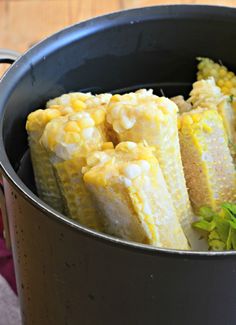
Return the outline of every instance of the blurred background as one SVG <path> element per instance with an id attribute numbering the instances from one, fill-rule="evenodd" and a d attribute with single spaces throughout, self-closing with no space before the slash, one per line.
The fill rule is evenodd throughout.
<path id="1" fill-rule="evenodd" d="M 109 12 L 144 6 L 149 6 L 153 5 L 174 3 L 205 4 L 236 6 L 236 0 L 175 0 L 0 0 L 0 48 L 4 47 L 23 52 L 35 43 L 64 27 L 89 18 L 95 16 L 104 14 Z"/>

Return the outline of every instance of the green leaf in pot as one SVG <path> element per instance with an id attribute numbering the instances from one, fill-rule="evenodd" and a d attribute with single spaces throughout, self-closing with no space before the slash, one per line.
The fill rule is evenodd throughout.
<path id="1" fill-rule="evenodd" d="M 210 222 L 206 220 L 202 219 L 193 223 L 193 226 L 196 228 L 210 232 L 211 231 L 215 228 L 216 225 L 214 221 L 210 221 Z"/>
<path id="2" fill-rule="evenodd" d="M 228 203 L 224 203 L 220 206 L 222 206 L 222 208 L 228 211 L 232 214 L 233 214 L 234 217 L 236 217 L 236 204 Z"/>
<path id="3" fill-rule="evenodd" d="M 208 244 L 210 250 L 227 250 L 236 249 L 236 204 L 227 202 L 222 204 L 220 210 L 217 212 L 208 207 L 202 207 L 199 211 L 199 220 L 193 223 L 193 227 L 200 230 L 206 231 L 208 234 Z"/>

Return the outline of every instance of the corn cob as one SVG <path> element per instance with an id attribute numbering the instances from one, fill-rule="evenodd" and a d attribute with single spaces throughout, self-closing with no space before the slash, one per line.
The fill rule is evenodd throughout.
<path id="1" fill-rule="evenodd" d="M 228 97 L 223 95 L 219 87 L 217 87 L 213 78 L 212 77 L 206 80 L 201 80 L 194 83 L 192 91 L 190 93 L 190 97 L 188 100 L 194 108 L 200 107 L 208 109 L 216 109 L 221 116 L 230 142 L 235 144 L 236 140 L 235 118 L 233 110 L 231 105 L 230 105 Z"/>
<path id="2" fill-rule="evenodd" d="M 82 178 L 81 169 L 84 165 L 86 156 L 90 151 L 99 150 L 106 139 L 106 135 L 103 128 L 105 117 L 105 113 L 103 108 L 85 112 L 81 112 L 72 114 L 52 120 L 46 127 L 41 138 L 41 142 L 49 153 L 50 161 L 55 169 L 59 185 L 66 204 L 68 215 L 82 224 L 99 230 L 101 227 L 99 219 L 99 214 L 96 210 L 93 204 L 89 194 L 86 189 Z"/>
<path id="3" fill-rule="evenodd" d="M 177 123 L 177 113 L 178 109 L 175 103 L 164 97 L 158 97 L 152 94 L 152 90 L 140 90 L 136 92 L 123 95 L 114 95 L 112 98 L 108 107 L 107 120 L 112 126 L 120 142 L 121 141 L 145 142 L 156 148 L 155 154 L 162 170 L 168 189 L 171 195 L 176 212 L 186 235 L 191 242 L 192 234 L 191 225 L 193 216 L 186 187 L 181 159 Z"/>
<path id="4" fill-rule="evenodd" d="M 208 79 L 209 77 L 213 77 L 214 78 L 217 85 L 221 90 L 223 94 L 236 96 L 236 78 L 235 74 L 231 71 L 228 70 L 224 65 L 217 63 L 212 60 L 208 58 L 198 58 L 199 62 L 198 67 L 197 80 Z"/>
<path id="5" fill-rule="evenodd" d="M 183 96 L 179 95 L 180 96 L 177 96 L 170 98 L 177 106 L 180 114 L 186 112 L 190 111 L 192 108 L 192 107 L 191 103 L 190 103 L 186 101 L 185 100 Z"/>
<path id="6" fill-rule="evenodd" d="M 48 154 L 44 147 L 39 142 L 45 127 L 52 119 L 61 116 L 65 116 L 74 112 L 85 111 L 90 111 L 93 115 L 94 118 L 99 118 L 99 115 L 104 121 L 104 115 L 106 110 L 106 106 L 110 100 L 111 94 L 103 94 L 94 96 L 90 93 L 82 93 L 78 92 L 78 93 L 65 94 L 57 98 L 50 100 L 47 104 L 47 109 L 43 110 L 38 110 L 29 114 L 26 126 L 29 138 L 29 143 L 31 154 L 31 158 L 34 171 L 37 190 L 40 198 L 58 211 L 63 213 L 63 204 L 60 191 L 54 173 L 53 169 L 49 160 Z M 99 127 L 103 130 L 105 134 L 105 123 Z M 103 108 L 104 113 L 100 113 Z"/>
<path id="7" fill-rule="evenodd" d="M 179 116 L 179 131 L 182 159 L 184 167 L 185 175 L 190 197 L 196 211 L 203 206 L 208 206 L 214 209 L 219 208 L 220 204 L 224 202 L 234 202 L 236 198 L 235 177 L 235 170 L 228 146 L 228 142 L 222 119 L 216 110 L 211 110 L 199 108 Z"/>
<path id="8" fill-rule="evenodd" d="M 188 249 L 188 245 L 187 241 L 175 212 L 170 195 L 157 160 L 153 154 L 153 149 L 142 144 L 138 144 L 131 142 L 124 142 L 117 145 L 115 149 L 110 149 L 90 154 L 87 158 L 87 165 L 83 170 L 85 183 L 93 195 L 104 216 L 105 231 L 125 239 L 167 248 L 184 249 Z"/>
<path id="9" fill-rule="evenodd" d="M 40 198 L 56 210 L 63 213 L 63 203 L 61 198 L 61 194 L 56 180 L 53 169 L 49 160 L 48 155 L 44 147 L 39 143 L 39 139 L 41 138 L 43 131 L 48 122 L 60 116 L 61 112 L 55 109 L 49 109 L 43 110 L 39 109 L 29 114 L 27 120 L 26 124 L 26 128 L 28 133 L 28 139 L 30 150 L 32 164 L 34 172 L 34 175 L 37 191 Z"/>

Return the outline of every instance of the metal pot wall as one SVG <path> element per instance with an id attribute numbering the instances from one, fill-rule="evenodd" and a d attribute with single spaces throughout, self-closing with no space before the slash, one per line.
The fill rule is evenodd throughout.
<path id="1" fill-rule="evenodd" d="M 3 174 L 6 204 L 24 324 L 30 325 L 123 324 L 236 324 L 236 252 L 189 252 L 161 249 L 124 241 L 91 231 L 51 209 L 38 198 L 34 192 L 32 172 L 27 153 L 27 138 L 24 126 L 26 117 L 29 112 L 44 105 L 48 99 L 66 92 L 77 90 L 108 91 L 153 86 L 157 93 L 161 87 L 167 96 L 188 92 L 195 75 L 195 56 L 206 56 L 222 60 L 228 67 L 236 69 L 236 9 L 220 7 L 200 6 L 160 6 L 126 11 L 96 18 L 68 28 L 43 41 L 17 60 L 0 82 L 0 107 L 1 111 L 0 130 L 0 161 Z"/>

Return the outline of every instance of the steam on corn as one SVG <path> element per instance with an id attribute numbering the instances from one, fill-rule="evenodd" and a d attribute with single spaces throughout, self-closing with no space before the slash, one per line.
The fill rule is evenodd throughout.
<path id="1" fill-rule="evenodd" d="M 105 118 L 105 114 L 103 108 L 99 108 L 85 112 L 83 111 L 55 119 L 48 123 L 41 138 L 41 142 L 49 153 L 50 161 L 55 169 L 59 185 L 67 207 L 67 212 L 70 217 L 79 221 L 84 225 L 97 229 L 101 229 L 101 225 L 99 219 L 99 215 L 94 206 L 89 194 L 86 189 L 82 178 L 81 169 L 84 165 L 87 154 L 91 151 L 100 149 L 103 143 L 107 140 L 103 127 Z"/>
<path id="2" fill-rule="evenodd" d="M 30 150 L 31 158 L 36 186 L 39 197 L 48 204 L 59 212 L 63 212 L 63 204 L 60 191 L 55 177 L 54 172 L 48 157 L 48 154 L 44 147 L 40 144 L 39 140 L 41 137 L 44 129 L 48 122 L 62 115 L 58 109 L 47 109 L 43 110 L 39 109 L 29 114 L 27 120 L 26 124 L 26 128 L 28 133 L 28 139 Z"/>
<path id="3" fill-rule="evenodd" d="M 218 111 L 222 118 L 224 126 L 226 130 L 230 143 L 236 143 L 236 138 L 235 119 L 234 112 L 227 96 L 223 95 L 219 87 L 216 86 L 215 81 L 211 76 L 208 80 L 201 80 L 194 83 L 192 91 L 190 93 L 190 97 L 188 100 L 193 106 L 193 108 L 201 107 L 207 109 L 214 109 Z"/>
<path id="4" fill-rule="evenodd" d="M 152 90 L 142 90 L 123 95 L 114 95 L 112 98 L 108 107 L 107 120 L 112 126 L 120 142 L 125 141 L 144 142 L 156 148 L 154 153 L 159 163 L 161 168 L 178 217 L 185 232 L 190 242 L 193 242 L 191 224 L 193 220 L 193 215 L 190 204 L 184 177 L 183 168 L 181 160 L 177 123 L 177 113 L 178 109 L 175 103 L 164 97 L 158 97 L 152 94 Z"/>
<path id="5" fill-rule="evenodd" d="M 190 198 L 196 210 L 203 206 L 208 206 L 214 209 L 219 208 L 220 204 L 224 202 L 234 202 L 236 199 L 235 184 L 236 186 L 235 170 L 228 146 L 228 141 L 223 124 L 222 119 L 216 110 L 198 108 L 179 117 L 179 132 L 181 147 L 182 159 L 184 167 L 186 181 L 189 192 Z"/>
<path id="6" fill-rule="evenodd" d="M 115 149 L 109 149 L 98 152 L 94 152 L 87 157 L 87 165 L 83 170 L 85 183 L 93 195 L 104 216 L 104 226 L 107 233 L 113 234 L 125 239 L 167 248 L 184 249 L 188 249 L 188 245 L 187 241 L 175 212 L 170 195 L 157 160 L 153 154 L 153 149 L 142 144 L 138 144 L 131 142 L 124 142 L 117 145 Z"/>

